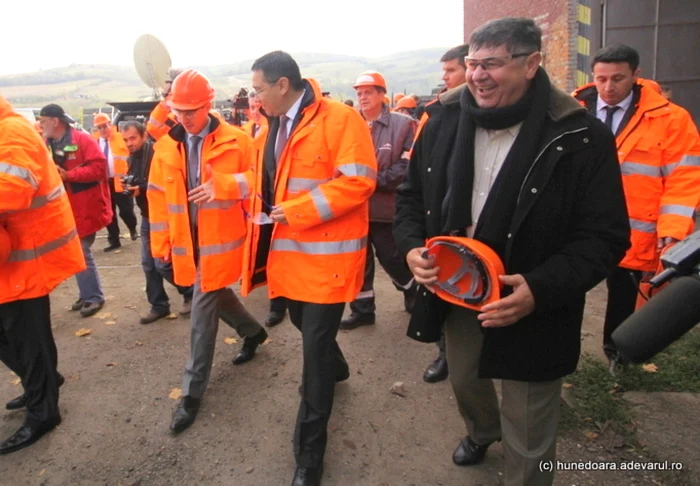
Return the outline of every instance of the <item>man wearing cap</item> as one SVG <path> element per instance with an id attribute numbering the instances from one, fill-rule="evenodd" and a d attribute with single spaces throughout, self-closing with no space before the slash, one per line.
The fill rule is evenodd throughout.
<path id="1" fill-rule="evenodd" d="M 420 287 L 408 334 L 421 342 L 437 342 L 444 322 L 451 385 L 468 434 L 456 447 L 452 459 L 457 466 L 481 464 L 492 442 L 503 442 L 506 486 L 551 486 L 555 470 L 541 467 L 556 461 L 556 445 L 562 378 L 575 371 L 580 356 L 580 337 L 586 292 L 605 279 L 628 250 L 630 231 L 613 134 L 572 97 L 553 86 L 541 64 L 542 32 L 531 18 L 502 18 L 485 23 L 471 34 L 465 86 L 444 93 L 416 142 L 405 183 L 398 188 L 394 235 Z M 425 253 L 426 240 L 437 236 L 458 237 L 487 245 L 502 263 L 505 275 L 495 278 L 476 268 L 491 286 L 503 286 L 499 299 L 488 304 L 470 299 L 469 307 L 449 303 L 433 294 L 435 284 L 459 297 L 450 275 L 441 273 L 439 262 Z M 501 379 L 502 397 L 500 408 L 492 379 Z"/>
<path id="2" fill-rule="evenodd" d="M 83 317 L 88 317 L 98 312 L 104 305 L 104 296 L 98 271 L 91 250 L 97 232 L 105 227 L 112 219 L 112 214 L 107 177 L 106 159 L 95 140 L 88 134 L 71 126 L 75 122 L 59 105 L 49 104 L 42 108 L 39 116 L 43 134 L 65 187 L 74 215 L 87 268 L 75 276 L 79 290 L 79 298 L 72 306 L 72 311 L 79 311 Z"/>
<path id="3" fill-rule="evenodd" d="M 107 160 L 108 174 L 108 180 L 110 188 L 111 204 L 113 215 L 112 220 L 108 226 L 108 246 L 104 248 L 105 252 L 113 251 L 121 247 L 119 227 L 117 213 L 117 207 L 119 210 L 119 215 L 129 230 L 133 242 L 139 237 L 136 229 L 137 221 L 134 211 L 134 198 L 129 194 L 124 192 L 124 187 L 121 181 L 128 173 L 128 150 L 121 135 L 111 123 L 110 117 L 104 113 L 99 113 L 94 116 L 93 124 L 97 130 L 93 136 L 97 141 Z"/>
<path id="4" fill-rule="evenodd" d="M 211 374 L 219 317 L 244 338 L 243 347 L 232 363 L 241 364 L 252 359 L 258 346 L 266 340 L 268 334 L 246 310 L 231 288 L 241 275 L 246 228 L 243 206 L 250 195 L 244 185 L 236 183 L 239 178 L 245 182 L 244 172 L 252 170 L 255 154 L 252 139 L 239 129 L 210 114 L 215 92 L 203 73 L 189 69 L 179 74 L 166 101 L 179 123 L 155 144 L 155 152 L 150 171 L 147 196 L 149 209 L 152 256 L 173 262 L 175 284 L 182 286 L 194 285 L 191 313 L 190 357 L 185 368 L 182 390 L 183 396 L 173 415 L 170 429 L 175 433 L 181 433 L 194 422 Z"/>
<path id="5" fill-rule="evenodd" d="M 370 200 L 370 224 L 363 287 L 350 306 L 352 314 L 341 322 L 341 330 L 351 330 L 363 325 L 375 324 L 375 296 L 373 287 L 375 268 L 374 257 L 375 253 L 380 264 L 391 278 L 394 285 L 404 296 L 404 304 L 406 311 L 411 312 L 416 290 L 413 277 L 395 244 L 392 232 L 392 223 L 395 211 L 395 191 L 399 184 L 403 181 L 408 163 L 408 153 L 413 142 L 415 123 L 409 116 L 393 112 L 385 102 L 387 89 L 385 80 L 380 73 L 369 71 L 359 76 L 354 86 L 361 114 L 367 123 L 372 136 L 378 169 L 376 189 Z"/>

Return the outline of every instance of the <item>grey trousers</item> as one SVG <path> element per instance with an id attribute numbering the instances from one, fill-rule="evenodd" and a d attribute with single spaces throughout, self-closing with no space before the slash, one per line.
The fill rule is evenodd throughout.
<path id="1" fill-rule="evenodd" d="M 541 461 L 555 461 L 556 441 L 562 379 L 545 382 L 529 382 L 502 380 L 502 403 L 499 411 L 498 402 L 493 380 L 478 378 L 478 370 L 483 338 L 482 330 L 475 311 L 455 306 L 445 322 L 446 349 L 452 387 L 469 435 L 474 442 L 481 445 L 502 439 L 505 455 L 505 486 L 549 486 L 553 483 L 554 471 L 540 472 Z"/>
<path id="2" fill-rule="evenodd" d="M 228 287 L 210 292 L 202 292 L 200 285 L 200 277 L 198 272 L 193 294 L 191 316 L 191 328 L 190 357 L 186 366 L 183 381 L 183 396 L 189 396 L 195 398 L 201 398 L 205 392 L 210 376 L 214 356 L 219 317 L 243 338 L 254 336 L 262 331 L 262 327 L 246 309 L 234 293 L 232 289 Z"/>

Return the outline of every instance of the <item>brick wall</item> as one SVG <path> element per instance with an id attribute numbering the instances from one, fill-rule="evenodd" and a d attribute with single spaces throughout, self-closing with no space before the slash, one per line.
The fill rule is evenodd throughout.
<path id="1" fill-rule="evenodd" d="M 554 84 L 568 92 L 572 91 L 576 85 L 577 41 L 578 34 L 577 19 L 578 0 L 464 0 L 464 38 L 467 43 L 473 30 L 489 20 L 508 16 L 533 18 L 543 31 L 543 48 L 544 60 L 543 64 Z"/>

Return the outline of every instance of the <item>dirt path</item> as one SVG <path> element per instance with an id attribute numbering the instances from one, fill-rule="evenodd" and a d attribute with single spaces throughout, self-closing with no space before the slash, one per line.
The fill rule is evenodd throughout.
<path id="1" fill-rule="evenodd" d="M 120 254 L 102 253 L 106 240 L 100 237 L 94 247 L 108 301 L 101 318 L 83 319 L 68 309 L 78 292 L 72 279 L 52 294 L 52 316 L 59 353 L 59 369 L 68 379 L 61 391 L 62 426 L 31 448 L 0 458 L 0 485 L 179 485 L 200 484 L 254 486 L 290 484 L 294 468 L 291 440 L 299 398 L 297 393 L 301 364 L 301 344 L 297 330 L 287 321 L 272 330 L 270 342 L 261 348 L 255 360 L 236 368 L 230 362 L 241 343 L 226 345 L 223 340 L 236 334 L 223 323 L 220 328 L 212 380 L 196 423 L 178 438 L 168 435 L 168 424 L 176 402 L 167 396 L 179 384 L 188 353 L 189 323 L 185 319 L 163 320 L 148 326 L 138 324 L 138 314 L 147 310 L 139 253 L 140 243 L 126 241 Z M 383 273 L 378 274 L 378 325 L 340 334 L 339 340 L 351 367 L 351 379 L 338 386 L 330 431 L 324 485 L 493 485 L 502 482 L 503 457 L 500 445 L 494 446 L 484 465 L 463 470 L 451 464 L 451 452 L 465 433 L 448 382 L 428 386 L 421 379 L 424 366 L 435 356 L 435 346 L 419 344 L 405 337 L 408 315 L 402 311 L 402 300 Z M 560 473 L 556 485 L 607 484 L 649 484 L 641 473 L 631 475 Z M 574 460 L 601 457 L 606 454 L 595 446 L 577 443 L 579 437 L 560 438 L 560 460 Z M 599 305 L 595 304 L 587 318 L 585 347 L 594 352 L 599 346 Z M 22 391 L 4 366 L 0 371 L 0 397 L 7 401 Z M 22 423 L 22 412 L 1 412 L 0 436 L 7 437 Z M 260 290 L 244 302 L 262 321 L 267 311 L 267 296 Z M 395 381 L 404 381 L 408 393 L 404 399 L 388 392 Z M 175 311 L 181 302 L 174 289 L 168 287 Z M 80 338 L 74 334 L 81 328 L 91 328 L 91 334 Z"/>

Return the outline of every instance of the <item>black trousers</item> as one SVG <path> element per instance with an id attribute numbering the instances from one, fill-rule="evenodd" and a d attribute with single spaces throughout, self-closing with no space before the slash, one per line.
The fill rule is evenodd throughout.
<path id="1" fill-rule="evenodd" d="M 108 242 L 116 246 L 120 241 L 120 231 L 118 222 L 117 207 L 119 210 L 119 215 L 126 225 L 129 231 L 136 232 L 137 220 L 134 211 L 134 199 L 132 196 L 123 194 L 115 191 L 114 179 L 110 177 L 109 182 L 111 197 L 111 201 L 113 216 L 112 220 L 107 227 L 108 233 Z"/>
<path id="2" fill-rule="evenodd" d="M 604 324 L 603 343 L 604 350 L 609 359 L 615 356 L 616 348 L 611 338 L 612 333 L 634 312 L 638 293 L 638 286 L 642 276 L 642 272 L 618 267 L 616 267 L 607 279 L 608 297 Z"/>
<path id="3" fill-rule="evenodd" d="M 303 351 L 302 394 L 294 435 L 294 449 L 297 467 L 318 467 L 323 463 L 327 441 L 327 426 L 333 405 L 336 377 L 347 373 L 348 365 L 336 340 L 345 304 L 318 304 L 296 301 L 287 299 L 287 304 L 291 322 L 302 333 Z"/>
<path id="4" fill-rule="evenodd" d="M 392 231 L 392 223 L 370 222 L 367 249 L 367 255 L 365 265 L 364 281 L 360 293 L 350 305 L 352 312 L 359 314 L 373 314 L 376 309 L 373 285 L 375 274 L 375 263 L 374 259 L 375 253 L 380 264 L 390 277 L 398 291 L 406 292 L 413 279 L 412 275 L 405 260 L 401 255 L 395 243 Z"/>
<path id="5" fill-rule="evenodd" d="M 57 351 L 51 328 L 49 295 L 42 297 L 0 304 L 0 360 L 16 374 L 20 377 L 27 400 L 27 412 L 25 423 L 31 426 L 36 426 L 44 422 L 57 420 L 60 416 L 58 407 L 59 391 L 57 367 Z"/>
<path id="6" fill-rule="evenodd" d="M 269 311 L 283 314 L 287 309 L 287 301 L 285 297 L 277 297 L 270 299 Z"/>

